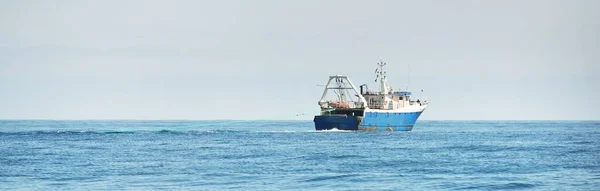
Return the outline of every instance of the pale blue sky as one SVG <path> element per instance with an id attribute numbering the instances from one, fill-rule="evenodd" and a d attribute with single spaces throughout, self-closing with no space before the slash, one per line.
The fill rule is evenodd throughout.
<path id="1" fill-rule="evenodd" d="M 0 0 L 0 119 L 312 119 L 311 115 L 298 118 L 285 117 L 300 113 L 317 114 L 322 87 L 329 75 L 342 74 L 349 75 L 355 84 L 369 83 L 373 86 L 375 63 L 382 59 L 388 63 L 389 81 L 393 87 L 406 86 L 409 63 L 411 68 L 410 88 L 415 92 L 423 89 L 432 103 L 420 119 L 484 120 L 509 119 L 568 119 L 600 119 L 600 37 L 600 1 L 564 0 L 432 1 L 132 1 L 113 0 L 93 1 L 76 0 L 68 1 L 16 1 Z"/>

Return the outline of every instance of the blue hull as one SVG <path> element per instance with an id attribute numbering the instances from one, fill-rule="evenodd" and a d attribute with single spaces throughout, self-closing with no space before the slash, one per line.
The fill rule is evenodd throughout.
<path id="1" fill-rule="evenodd" d="M 371 112 L 364 112 L 364 117 L 332 115 L 325 115 L 315 116 L 314 121 L 316 130 L 327 130 L 335 128 L 341 130 L 375 131 L 411 131 L 422 112 L 393 113 L 393 112 Z"/>

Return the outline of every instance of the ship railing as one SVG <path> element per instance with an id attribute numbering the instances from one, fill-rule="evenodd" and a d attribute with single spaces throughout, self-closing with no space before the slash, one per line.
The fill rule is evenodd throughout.
<path id="1" fill-rule="evenodd" d="M 349 102 L 349 107 L 352 108 L 363 108 L 364 106 L 363 107 L 363 102 Z"/>
<path id="2" fill-rule="evenodd" d="M 364 108 L 363 103 L 361 102 L 352 101 L 346 102 L 335 102 L 339 104 L 331 104 L 330 105 L 331 101 L 328 101 L 320 104 L 323 109 L 340 108 L 355 109 Z M 346 105 L 342 107 L 339 107 L 343 105 Z"/>
<path id="3" fill-rule="evenodd" d="M 409 104 L 412 105 L 416 105 L 423 106 L 428 104 L 430 102 L 426 100 L 420 101 L 420 100 L 418 101 L 410 101 Z"/>
<path id="4" fill-rule="evenodd" d="M 369 108 L 374 109 L 380 109 L 384 108 L 384 104 L 380 103 L 379 103 L 371 102 L 373 103 L 369 103 L 368 106 Z"/>

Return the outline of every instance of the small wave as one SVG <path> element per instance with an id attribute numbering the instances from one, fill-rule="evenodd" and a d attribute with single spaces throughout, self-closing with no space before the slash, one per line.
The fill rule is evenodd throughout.
<path id="1" fill-rule="evenodd" d="M 334 155 L 330 156 L 330 158 L 335 159 L 353 159 L 366 158 L 365 156 L 357 155 Z"/>
<path id="2" fill-rule="evenodd" d="M 189 132 L 180 131 L 168 130 L 164 129 L 159 131 L 156 133 L 163 134 L 185 134 Z"/>
<path id="3" fill-rule="evenodd" d="M 314 130 L 305 130 L 301 131 L 295 130 L 273 130 L 271 131 L 255 131 L 255 133 L 313 133 L 316 131 Z"/>
<path id="4" fill-rule="evenodd" d="M 244 131 L 228 130 L 207 130 L 201 131 L 191 130 L 193 131 L 188 131 L 186 132 L 195 133 L 234 133 L 247 132 L 251 132 L 249 131 Z"/>
<path id="5" fill-rule="evenodd" d="M 89 132 L 91 133 L 106 134 L 133 134 L 137 132 L 133 131 L 100 131 L 98 132 Z"/>
<path id="6" fill-rule="evenodd" d="M 347 130 L 340 130 L 336 128 L 332 128 L 334 129 L 326 130 L 319 130 L 316 132 L 353 132 L 355 131 Z"/>
<path id="7" fill-rule="evenodd" d="M 575 144 L 580 144 L 583 145 L 592 144 L 595 142 L 589 141 L 576 141 L 572 143 Z"/>
<path id="8" fill-rule="evenodd" d="M 8 134 L 48 134 L 93 134 L 98 133 L 100 132 L 81 130 L 59 130 L 49 131 L 45 131 L 39 130 L 41 131 L 32 131 L 14 132 L 5 132 Z"/>
<path id="9" fill-rule="evenodd" d="M 299 131 L 291 131 L 287 130 L 283 130 L 281 131 L 256 131 L 254 132 L 261 133 L 295 133 Z"/>
<path id="10" fill-rule="evenodd" d="M 536 187 L 537 186 L 533 184 L 523 183 L 516 183 L 512 182 L 514 183 L 510 183 L 498 185 L 489 185 L 471 186 L 459 189 L 469 190 L 472 189 L 481 189 L 500 190 L 504 190 L 523 189 L 527 189 Z"/>
<path id="11" fill-rule="evenodd" d="M 204 173 L 203 175 L 206 177 L 226 177 L 234 175 L 230 173 L 229 173 L 213 172 L 211 173 Z"/>
<path id="12" fill-rule="evenodd" d="M 55 181 L 62 182 L 76 182 L 80 181 L 87 182 L 91 182 L 98 179 L 97 177 L 88 177 L 83 176 L 79 177 L 67 177 L 54 179 Z"/>
<path id="13" fill-rule="evenodd" d="M 346 174 L 342 175 L 326 176 L 321 176 L 313 178 L 308 179 L 303 181 L 304 182 L 311 182 L 324 181 L 328 180 L 341 179 L 345 178 L 359 176 L 356 174 Z"/>

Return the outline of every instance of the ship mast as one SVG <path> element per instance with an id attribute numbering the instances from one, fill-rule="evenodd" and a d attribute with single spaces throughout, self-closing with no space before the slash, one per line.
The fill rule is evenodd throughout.
<path id="1" fill-rule="evenodd" d="M 382 69 L 384 68 L 382 67 L 387 65 L 387 63 L 385 63 L 380 60 L 380 62 L 376 64 L 380 67 L 375 71 L 375 72 L 377 76 L 375 80 L 376 83 L 378 79 L 380 83 L 380 93 L 385 95 L 386 94 L 389 92 L 389 88 L 387 83 L 387 79 L 386 72 Z"/>

